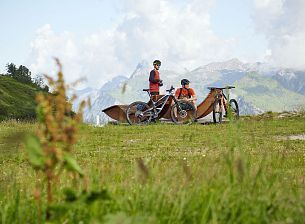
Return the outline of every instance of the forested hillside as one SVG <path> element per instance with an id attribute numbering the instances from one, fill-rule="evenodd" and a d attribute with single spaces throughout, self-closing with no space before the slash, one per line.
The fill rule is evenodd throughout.
<path id="1" fill-rule="evenodd" d="M 35 100 L 35 96 L 38 91 L 43 91 L 48 92 L 48 86 L 44 84 L 42 77 L 37 77 L 34 79 L 32 79 L 30 70 L 25 67 L 21 65 L 18 69 L 13 63 L 7 64 L 7 74 L 0 74 L 0 121 L 8 119 L 34 119 L 36 115 L 35 114 L 35 106 L 36 108 Z"/>

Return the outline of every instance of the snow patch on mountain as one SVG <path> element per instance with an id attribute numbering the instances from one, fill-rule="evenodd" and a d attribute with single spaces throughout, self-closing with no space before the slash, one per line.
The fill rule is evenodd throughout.
<path id="1" fill-rule="evenodd" d="M 290 90 L 301 94 L 304 95 L 305 95 L 305 71 L 296 71 L 289 69 L 282 69 L 278 71 L 272 78 L 278 81 L 281 85 Z M 305 103 L 305 102 L 303 103 L 304 105 Z"/>

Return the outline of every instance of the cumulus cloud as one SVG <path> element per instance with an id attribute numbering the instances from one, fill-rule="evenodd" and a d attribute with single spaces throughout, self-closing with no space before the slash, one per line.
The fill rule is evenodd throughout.
<path id="1" fill-rule="evenodd" d="M 72 34 L 67 32 L 58 35 L 54 33 L 50 25 L 48 24 L 38 29 L 35 39 L 31 42 L 31 52 L 28 61 L 29 66 L 31 71 L 35 74 L 43 73 L 47 73 L 51 75 L 54 75 L 56 71 L 55 66 L 55 61 L 53 57 L 58 57 L 67 69 L 67 73 L 68 81 L 76 80 L 72 77 L 79 78 L 82 69 L 80 64 L 79 49 L 75 42 Z"/>
<path id="2" fill-rule="evenodd" d="M 303 47 L 305 40 L 305 15 L 304 11 L 305 5 L 305 1 L 301 0 L 255 0 L 255 19 L 257 31 L 263 33 L 268 40 L 270 51 L 269 59 L 274 65 L 299 69 L 305 69 L 305 48 Z"/>
<path id="3" fill-rule="evenodd" d="M 150 0 L 142 1 L 132 0 L 122 1 L 124 15 L 117 25 L 111 29 L 98 32 L 90 35 L 80 41 L 76 41 L 73 34 L 67 32 L 58 34 L 54 33 L 50 25 L 47 25 L 38 30 L 36 38 L 33 40 L 29 62 L 33 72 L 52 72 L 54 65 L 51 58 L 55 56 L 61 59 L 65 67 L 66 74 L 69 80 L 74 80 L 83 76 L 87 77 L 89 85 L 97 87 L 109 80 L 117 75 L 129 75 L 133 70 L 139 61 L 146 60 L 149 62 L 155 59 L 159 59 L 163 61 L 163 68 L 169 69 L 186 68 L 193 68 L 212 61 L 223 60 L 233 56 L 229 54 L 234 46 L 234 40 L 221 38 L 216 35 L 211 28 L 209 12 L 213 4 L 214 0 L 189 0 L 185 1 L 175 0 Z"/>

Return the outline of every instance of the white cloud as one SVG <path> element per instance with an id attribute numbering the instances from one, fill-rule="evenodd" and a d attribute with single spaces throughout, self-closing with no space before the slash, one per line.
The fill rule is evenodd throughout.
<path id="1" fill-rule="evenodd" d="M 268 41 L 271 52 L 269 58 L 271 62 L 278 66 L 300 69 L 305 69 L 305 48 L 303 47 L 305 40 L 305 11 L 304 13 L 305 5 L 305 1 L 301 0 L 255 0 L 256 12 L 254 17 L 257 26 L 257 30 L 265 35 Z"/>
<path id="2" fill-rule="evenodd" d="M 64 70 L 67 74 L 66 78 L 69 82 L 74 81 L 81 77 L 82 70 L 80 60 L 81 58 L 80 51 L 74 40 L 73 34 L 66 32 L 58 35 L 54 33 L 49 24 L 47 24 L 39 29 L 37 32 L 36 37 L 31 44 L 31 52 L 28 61 L 29 67 L 31 71 L 35 74 L 43 73 L 44 74 L 54 75 L 58 69 L 55 66 L 55 61 L 53 57 L 59 58 L 64 66 Z"/>
<path id="3" fill-rule="evenodd" d="M 173 1 L 167 0 L 148 0 L 144 1 L 134 0 L 128 0 L 124 2 L 123 10 L 125 15 L 121 21 L 114 27 L 110 30 L 106 30 L 92 34 L 81 41 L 76 41 L 71 33 L 55 34 L 49 25 L 44 26 L 37 32 L 37 36 L 33 41 L 29 62 L 33 72 L 52 72 L 54 68 L 54 64 L 52 61 L 52 55 L 61 59 L 69 82 L 83 76 L 87 77 L 90 86 L 98 87 L 116 75 L 121 74 L 129 75 L 133 70 L 138 62 L 142 60 L 152 61 L 159 58 L 163 63 L 163 68 L 172 69 L 179 67 L 193 68 L 212 61 L 223 60 L 234 56 L 229 53 L 234 47 L 234 40 L 224 39 L 215 35 L 211 29 L 209 11 L 214 1 L 212 0 L 188 0 L 184 2 L 180 0 Z"/>

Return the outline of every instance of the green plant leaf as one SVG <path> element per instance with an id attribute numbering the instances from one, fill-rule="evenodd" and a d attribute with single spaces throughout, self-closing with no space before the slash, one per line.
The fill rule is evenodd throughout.
<path id="1" fill-rule="evenodd" d="M 25 146 L 28 156 L 29 161 L 34 168 L 39 169 L 44 169 L 45 165 L 45 157 L 43 154 L 39 139 L 37 137 L 33 136 L 28 136 L 30 137 L 27 137 L 25 142 Z"/>
<path id="2" fill-rule="evenodd" d="M 78 164 L 76 160 L 74 158 L 67 154 L 64 155 L 65 168 L 70 171 L 75 172 L 77 172 L 81 177 L 85 174 L 84 173 L 81 168 Z"/>

